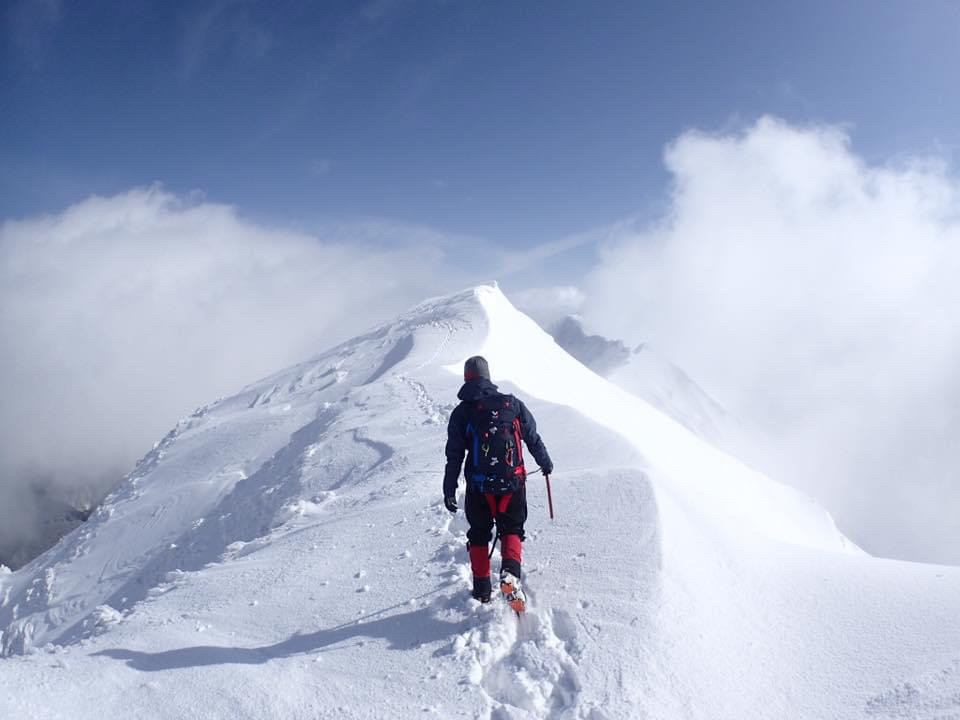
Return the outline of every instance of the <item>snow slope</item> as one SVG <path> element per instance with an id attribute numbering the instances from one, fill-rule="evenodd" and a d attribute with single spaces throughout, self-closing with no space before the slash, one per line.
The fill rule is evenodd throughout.
<path id="1" fill-rule="evenodd" d="M 807 498 L 752 471 L 651 406 L 599 377 L 568 355 L 492 286 L 422 303 L 392 322 L 194 413 L 158 444 L 85 526 L 22 569 L 0 577 L 0 625 L 5 659 L 0 660 L 0 717 L 69 718 L 371 718 L 420 716 L 450 718 L 943 718 L 960 716 L 960 570 L 870 558 L 841 536 L 827 514 Z M 465 598 L 469 584 L 462 513 L 451 517 L 439 502 L 444 436 L 465 356 L 485 353 L 497 382 L 528 400 L 555 461 L 556 522 L 547 520 L 540 476 L 532 477 L 525 565 L 532 609 L 519 621 L 499 603 L 483 607 Z"/>

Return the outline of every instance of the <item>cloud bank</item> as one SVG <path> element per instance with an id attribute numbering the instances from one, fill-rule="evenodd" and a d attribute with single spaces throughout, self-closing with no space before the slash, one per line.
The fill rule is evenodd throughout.
<path id="1" fill-rule="evenodd" d="M 603 259 L 585 283 L 587 299 L 582 310 L 590 325 L 614 337 L 649 341 L 689 371 L 734 412 L 758 426 L 767 450 L 753 458 L 772 474 L 811 492 L 833 511 L 843 529 L 874 553 L 927 560 L 960 562 L 960 391 L 960 186 L 941 163 L 919 160 L 896 167 L 871 167 L 852 151 L 847 133 L 832 127 L 797 127 L 768 117 L 738 134 L 686 133 L 667 148 L 666 163 L 673 177 L 670 212 L 658 225 L 624 234 L 604 250 Z"/>
<path id="2" fill-rule="evenodd" d="M 443 254 L 424 232 L 367 223 L 354 234 L 349 227 L 332 228 L 318 236 L 263 227 L 240 218 L 231 207 L 204 202 L 187 202 L 154 187 L 107 198 L 91 198 L 55 216 L 0 224 L 0 394 L 0 545 L 31 530 L 36 487 L 80 500 L 111 485 L 181 416 L 203 403 L 318 351 L 437 292 L 447 291 L 463 280 L 443 266 Z"/>
<path id="3" fill-rule="evenodd" d="M 516 307 L 536 321 L 541 327 L 549 329 L 569 316 L 578 314 L 583 306 L 586 298 L 582 290 L 573 286 L 552 286 L 548 287 L 529 288 L 510 295 L 511 300 Z"/>

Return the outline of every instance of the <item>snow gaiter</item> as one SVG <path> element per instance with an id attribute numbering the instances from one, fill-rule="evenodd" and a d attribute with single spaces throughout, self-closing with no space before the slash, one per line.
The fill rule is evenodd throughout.
<path id="1" fill-rule="evenodd" d="M 471 564 L 472 572 L 474 577 L 489 577 L 491 572 L 491 565 L 489 557 L 487 553 L 487 545 L 480 545 L 470 544 L 468 548 Z"/>
<path id="2" fill-rule="evenodd" d="M 501 537 L 501 571 L 506 571 L 512 573 L 518 580 L 521 576 L 522 550 L 522 543 L 519 535 L 513 534 L 506 534 Z"/>

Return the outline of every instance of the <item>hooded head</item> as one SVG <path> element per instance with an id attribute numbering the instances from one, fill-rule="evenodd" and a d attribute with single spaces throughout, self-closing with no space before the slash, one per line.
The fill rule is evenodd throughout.
<path id="1" fill-rule="evenodd" d="M 487 360 L 481 356 L 473 356 L 466 360 L 464 367 L 464 380 L 467 381 L 478 378 L 483 378 L 490 381 L 490 374 Z"/>

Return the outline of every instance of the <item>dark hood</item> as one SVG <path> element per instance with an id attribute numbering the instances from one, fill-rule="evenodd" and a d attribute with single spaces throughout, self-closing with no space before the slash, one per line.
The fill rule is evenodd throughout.
<path id="1" fill-rule="evenodd" d="M 457 397 L 463 401 L 472 401 L 480 399 L 482 397 L 498 394 L 498 387 L 486 378 L 478 377 L 465 382 L 459 391 Z"/>

